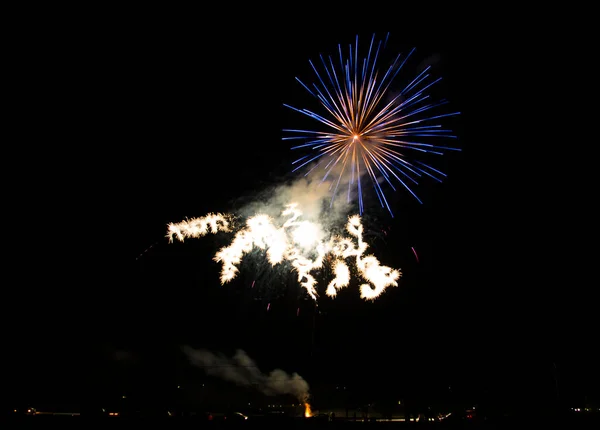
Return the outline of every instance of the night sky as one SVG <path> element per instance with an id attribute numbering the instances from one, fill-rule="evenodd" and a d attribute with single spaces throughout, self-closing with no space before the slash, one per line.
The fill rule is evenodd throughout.
<path id="1" fill-rule="evenodd" d="M 531 50 L 504 38 L 473 38 L 449 25 L 427 33 L 389 27 L 286 25 L 246 25 L 216 32 L 196 26 L 138 22 L 134 25 L 106 25 L 81 41 L 71 32 L 51 41 L 35 38 L 38 66 L 50 70 L 37 84 L 47 114 L 30 134 L 43 147 L 27 165 L 35 184 L 13 187 L 19 210 L 13 226 L 26 220 L 25 237 L 13 246 L 8 271 L 19 271 L 11 280 L 15 307 L 6 301 L 11 347 L 12 396 L 19 402 L 79 403 L 84 384 L 93 383 L 94 400 L 100 403 L 123 392 L 160 394 L 172 386 L 202 379 L 202 372 L 187 365 L 179 350 L 182 344 L 231 354 L 240 347 L 265 371 L 277 368 L 301 374 L 310 384 L 340 383 L 388 392 L 444 398 L 449 387 L 465 399 L 497 399 L 504 402 L 552 400 L 556 394 L 552 370 L 557 366 L 562 397 L 579 403 L 586 395 L 598 398 L 597 354 L 588 343 L 593 329 L 587 310 L 591 305 L 577 302 L 583 277 L 563 269 L 574 262 L 566 247 L 556 245 L 539 231 L 552 222 L 536 213 L 554 191 L 527 167 L 542 145 L 532 137 L 538 120 L 551 120 L 530 106 L 537 93 L 524 93 L 526 80 L 542 74 L 546 60 L 532 55 L 543 43 L 531 43 Z M 364 218 L 374 252 L 383 263 L 404 271 L 397 288 L 390 287 L 374 302 L 361 301 L 356 284 L 342 291 L 334 301 L 322 294 L 317 313 L 289 274 L 270 279 L 270 289 L 251 291 L 255 266 L 242 264 L 241 275 L 225 287 L 219 284 L 220 267 L 211 257 L 232 236 L 221 234 L 168 245 L 165 225 L 216 211 L 231 212 L 279 183 L 290 180 L 291 150 L 281 139 L 281 128 L 294 127 L 298 118 L 281 104 L 302 104 L 307 96 L 294 77 L 310 78 L 309 60 L 335 51 L 337 45 L 383 36 L 390 31 L 390 52 L 406 52 L 415 45 L 417 59 L 435 61 L 435 72 L 444 77 L 442 88 L 453 109 L 463 112 L 454 125 L 463 152 L 446 155 L 440 162 L 449 176 L 442 184 L 426 181 L 416 190 L 424 202 L 421 206 L 402 190 L 391 196 L 395 217 L 372 205 Z M 28 149 L 16 149 L 19 159 L 30 156 Z"/>

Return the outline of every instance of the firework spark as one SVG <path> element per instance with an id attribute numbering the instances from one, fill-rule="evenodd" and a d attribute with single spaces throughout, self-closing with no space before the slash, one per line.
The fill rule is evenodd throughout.
<path id="1" fill-rule="evenodd" d="M 289 217 L 280 227 L 276 226 L 272 218 L 263 214 L 258 214 L 247 219 L 245 226 L 237 231 L 230 244 L 220 249 L 214 257 L 215 261 L 221 263 L 221 283 L 225 284 L 236 277 L 244 255 L 252 251 L 255 247 L 265 251 L 267 259 L 274 266 L 288 261 L 297 274 L 297 280 L 313 299 L 317 300 L 317 280 L 312 273 L 323 266 L 326 258 L 329 254 L 335 278 L 327 285 L 326 296 L 335 297 L 339 289 L 346 287 L 350 284 L 350 269 L 347 262 L 352 259 L 359 276 L 366 282 L 359 286 L 361 298 L 371 300 L 380 296 L 388 286 L 396 286 L 401 275 L 400 271 L 383 265 L 372 255 L 365 255 L 368 245 L 363 239 L 363 227 L 359 215 L 349 217 L 346 228 L 351 237 L 336 235 L 327 235 L 319 224 L 299 219 L 302 214 L 295 202 L 287 205 L 281 213 L 282 217 Z M 168 237 L 170 242 L 203 236 L 209 232 L 231 231 L 230 215 L 211 214 L 206 217 L 168 224 Z"/>
<path id="2" fill-rule="evenodd" d="M 417 262 L 418 264 L 419 262 L 419 260 L 418 255 L 414 247 L 411 247 L 412 250 L 414 255 Z"/>
<path id="3" fill-rule="evenodd" d="M 374 34 L 365 57 L 359 57 L 358 35 L 354 46 L 349 45 L 346 60 L 340 44 L 336 57 L 320 55 L 320 64 L 308 61 L 318 80 L 310 86 L 296 78 L 305 90 L 318 101 L 322 113 L 285 104 L 283 105 L 316 121 L 324 130 L 284 129 L 284 140 L 294 140 L 302 143 L 292 146 L 292 150 L 305 150 L 309 152 L 292 163 L 295 171 L 304 168 L 308 169 L 307 175 L 318 167 L 323 171 L 321 183 L 330 177 L 331 205 L 343 184 L 347 184 L 347 201 L 358 198 L 359 214 L 364 213 L 363 184 L 361 177 L 367 174 L 370 178 L 381 206 L 393 214 L 384 192 L 384 185 L 395 191 L 398 183 L 420 202 L 412 187 L 418 184 L 419 179 L 426 176 L 440 182 L 445 174 L 426 163 L 415 159 L 415 155 L 427 153 L 441 155 L 446 151 L 461 149 L 438 145 L 437 139 L 456 139 L 452 132 L 438 122 L 447 117 L 458 115 L 459 112 L 446 113 L 436 112 L 437 108 L 446 104 L 446 100 L 432 101 L 428 92 L 442 77 L 433 78 L 430 65 L 421 71 L 400 90 L 392 93 L 394 81 L 414 51 L 414 47 L 407 55 L 398 54 L 390 66 L 384 71 L 378 70 L 378 62 L 387 42 L 389 33 L 384 40 L 376 42 Z"/>
<path id="4" fill-rule="evenodd" d="M 216 214 L 209 214 L 203 217 L 190 219 L 176 224 L 172 223 L 168 224 L 168 235 L 170 238 L 177 237 L 178 240 L 182 241 L 186 238 L 198 238 L 204 236 L 209 233 L 216 233 L 219 231 L 229 232 L 231 223 L 230 220 L 230 216 L 218 213 Z"/>

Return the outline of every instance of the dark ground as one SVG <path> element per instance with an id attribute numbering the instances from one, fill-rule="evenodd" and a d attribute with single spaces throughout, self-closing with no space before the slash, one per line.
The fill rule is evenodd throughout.
<path id="1" fill-rule="evenodd" d="M 258 417 L 241 422 L 207 421 L 204 417 L 134 418 L 118 418 L 110 417 L 94 418 L 58 416 L 29 416 L 13 417 L 4 423 L 3 428 L 21 428 L 54 425 L 65 427 L 81 428 L 82 425 L 91 425 L 109 428 L 121 427 L 130 429 L 133 424 L 138 428 L 148 427 L 189 428 L 241 428 L 316 429 L 400 429 L 475 429 L 502 428 L 511 429 L 515 428 L 532 429 L 552 428 L 557 429 L 595 429 L 600 428 L 600 418 L 599 414 L 589 415 L 577 415 L 530 417 L 525 416 L 487 421 L 448 420 L 441 422 L 414 422 L 410 423 L 402 422 L 367 422 L 337 421 L 331 422 L 315 419 L 288 418 L 266 419 Z"/>

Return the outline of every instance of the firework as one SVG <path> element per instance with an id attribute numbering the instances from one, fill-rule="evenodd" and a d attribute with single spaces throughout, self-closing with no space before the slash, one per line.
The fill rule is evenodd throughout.
<path id="1" fill-rule="evenodd" d="M 168 235 L 171 239 L 175 237 L 182 242 L 186 238 L 198 238 L 204 236 L 209 233 L 216 233 L 220 231 L 230 232 L 230 216 L 218 213 L 216 214 L 209 214 L 203 217 L 194 218 L 175 224 L 172 223 L 168 225 Z"/>
<path id="2" fill-rule="evenodd" d="M 394 216 L 384 192 L 384 187 L 395 190 L 399 184 L 421 203 L 413 189 L 421 178 L 428 177 L 440 182 L 446 175 L 425 162 L 417 160 L 416 155 L 433 154 L 441 155 L 446 151 L 460 149 L 438 144 L 440 139 L 456 139 L 451 131 L 438 123 L 444 118 L 456 115 L 460 112 L 442 113 L 437 108 L 446 104 L 446 100 L 432 101 L 428 91 L 442 79 L 433 77 L 429 65 L 396 89 L 394 83 L 415 49 L 411 50 L 407 55 L 399 54 L 387 69 L 379 70 L 378 66 L 389 35 L 384 40 L 376 42 L 374 34 L 364 57 L 359 56 L 358 35 L 354 46 L 349 45 L 347 52 L 340 44 L 336 56 L 320 57 L 320 63 L 308 61 L 316 76 L 316 81 L 311 86 L 296 78 L 302 86 L 318 103 L 319 111 L 283 105 L 314 120 L 321 129 L 284 129 L 284 140 L 293 140 L 299 143 L 291 149 L 309 152 L 293 162 L 293 171 L 307 170 L 306 175 L 319 168 L 322 173 L 321 183 L 329 179 L 332 205 L 336 197 L 345 187 L 348 203 L 356 197 L 360 215 L 364 210 L 364 186 L 362 177 L 369 176 L 380 204 Z"/>
<path id="3" fill-rule="evenodd" d="M 412 250 L 414 255 L 417 262 L 418 264 L 419 262 L 419 260 L 418 255 L 414 247 L 411 247 Z"/>
<path id="4" fill-rule="evenodd" d="M 327 259 L 332 265 L 334 276 L 326 288 L 326 296 L 335 297 L 339 289 L 349 286 L 351 274 L 348 262 L 353 260 L 355 269 L 365 283 L 360 285 L 360 297 L 369 301 L 381 295 L 388 286 L 396 286 L 401 275 L 400 271 L 380 264 L 376 257 L 366 254 L 368 245 L 363 239 L 363 228 L 360 217 L 356 215 L 349 217 L 346 228 L 350 236 L 327 234 L 319 224 L 300 219 L 302 214 L 296 203 L 290 203 L 283 210 L 280 216 L 288 218 L 278 227 L 274 219 L 264 214 L 257 214 L 247 219 L 245 226 L 238 230 L 229 245 L 220 249 L 214 257 L 215 261 L 221 263 L 221 283 L 225 284 L 236 277 L 244 256 L 255 248 L 264 250 L 268 261 L 274 266 L 288 262 L 297 274 L 298 282 L 314 300 L 317 300 L 317 281 L 313 272 L 325 265 L 325 256 L 331 256 Z M 208 233 L 231 232 L 231 216 L 220 214 L 211 214 L 205 217 L 169 224 L 167 237 L 171 241 L 202 237 Z"/>

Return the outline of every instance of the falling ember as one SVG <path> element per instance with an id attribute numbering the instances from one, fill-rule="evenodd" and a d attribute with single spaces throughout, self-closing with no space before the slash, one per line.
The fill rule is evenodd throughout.
<path id="1" fill-rule="evenodd" d="M 271 310 L 270 309 L 270 303 L 268 303 L 267 307 L 267 311 Z"/>
<path id="2" fill-rule="evenodd" d="M 297 316 L 299 316 L 300 310 L 300 308 L 297 308 Z"/>
<path id="3" fill-rule="evenodd" d="M 307 402 L 305 403 L 304 404 L 305 409 L 304 416 L 307 418 L 312 417 L 312 413 L 310 404 Z"/>
<path id="4" fill-rule="evenodd" d="M 255 283 L 255 279 L 252 283 L 251 288 L 254 288 Z"/>
<path id="5" fill-rule="evenodd" d="M 411 247 L 412 250 L 415 256 L 417 263 L 419 263 L 419 259 L 416 251 L 414 248 L 415 247 Z"/>

